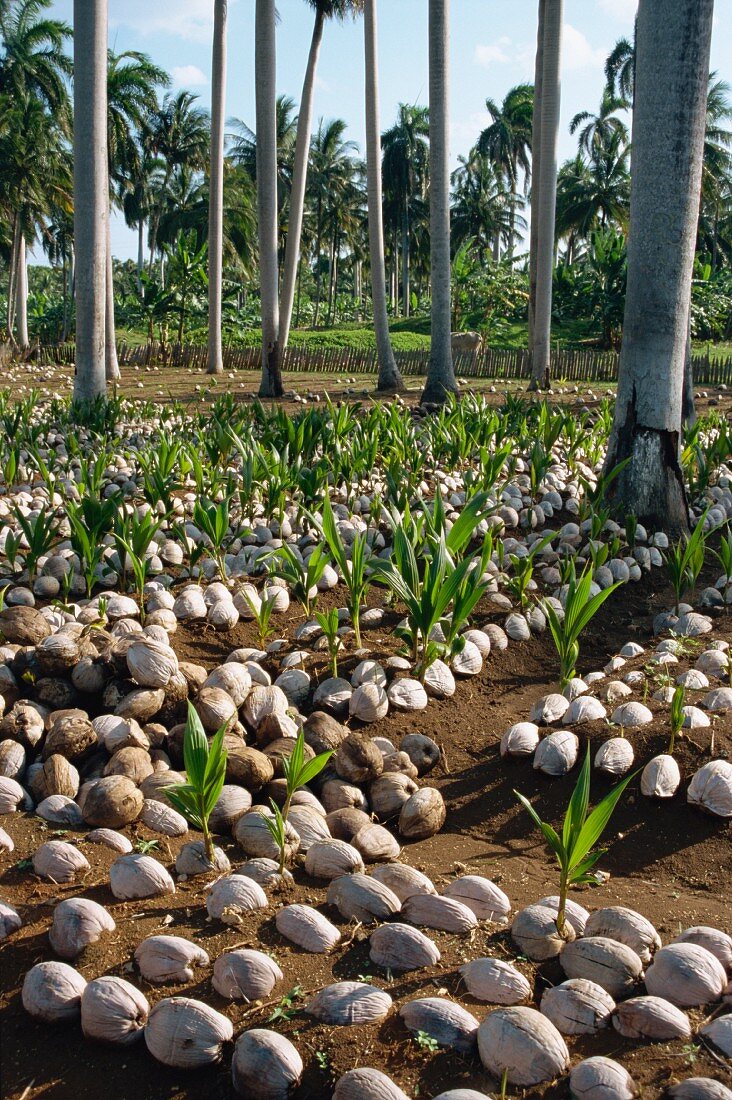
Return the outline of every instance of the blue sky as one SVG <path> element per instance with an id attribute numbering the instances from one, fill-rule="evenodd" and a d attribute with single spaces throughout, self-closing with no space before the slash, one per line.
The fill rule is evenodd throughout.
<path id="1" fill-rule="evenodd" d="M 485 97 L 499 100 L 514 83 L 533 80 L 537 0 L 452 0 L 451 24 L 452 92 L 452 156 L 466 152 L 489 119 L 485 110 Z M 110 0 L 110 44 L 117 52 L 128 49 L 143 50 L 172 74 L 175 87 L 187 87 L 199 95 L 202 105 L 209 106 L 212 0 Z M 580 109 L 596 109 L 602 92 L 604 60 L 619 36 L 630 36 L 638 0 L 565 0 L 565 14 L 560 159 L 573 155 L 576 140 L 568 134 L 569 119 Z M 379 0 L 379 26 L 382 130 L 393 121 L 399 101 L 427 103 L 427 0 Z M 318 70 L 315 117 L 340 117 L 347 120 L 350 138 L 363 145 L 363 53 L 362 22 L 327 25 Z M 254 0 L 229 0 L 229 9 L 227 113 L 254 124 Z M 304 0 L 279 0 L 277 90 L 299 100 L 312 26 L 312 12 Z M 712 68 L 732 81 L 732 2 L 717 3 L 712 50 Z M 118 219 L 113 231 L 113 251 L 119 257 L 135 256 L 135 238 Z M 71 23 L 73 0 L 54 0 L 53 11 Z"/>

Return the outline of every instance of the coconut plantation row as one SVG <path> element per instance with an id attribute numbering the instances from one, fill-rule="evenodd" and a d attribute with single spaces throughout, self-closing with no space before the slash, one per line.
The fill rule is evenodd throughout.
<path id="1" fill-rule="evenodd" d="M 692 530 L 678 540 L 608 510 L 607 497 L 620 472 L 602 470 L 613 407 L 570 408 L 508 396 L 497 407 L 470 393 L 427 416 L 402 404 L 319 403 L 293 413 L 221 397 L 206 406 L 105 402 L 79 427 L 68 402 L 2 397 L 0 760 L 3 951 L 8 982 L 5 1034 L 44 1061 L 44 1076 L 63 1078 L 68 1059 L 164 1093 L 195 1086 L 226 1096 L 376 1098 L 522 1095 L 729 1097 L 731 938 L 724 928 L 732 796 L 732 528 L 732 430 L 723 413 L 712 408 L 688 431 L 683 456 Z M 19 1064 L 7 1078 L 15 1092 L 34 1076 Z M 691 842 L 707 897 L 683 853 Z"/>

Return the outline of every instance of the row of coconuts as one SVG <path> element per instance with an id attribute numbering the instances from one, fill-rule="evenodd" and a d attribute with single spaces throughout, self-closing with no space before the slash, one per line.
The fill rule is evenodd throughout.
<path id="1" fill-rule="evenodd" d="M 558 897 L 546 897 L 516 913 L 510 935 L 522 955 L 539 964 L 558 956 L 566 980 L 544 989 L 538 1010 L 525 1004 L 533 999 L 532 983 L 513 963 L 491 955 L 471 960 L 458 969 L 467 992 L 478 1002 L 496 1006 L 482 1021 L 461 1005 L 442 996 L 411 998 L 398 1012 L 408 1032 L 428 1034 L 437 1044 L 467 1057 L 477 1052 L 488 1073 L 524 1089 L 557 1078 L 571 1069 L 565 1037 L 593 1035 L 611 1026 L 624 1038 L 642 1042 L 691 1041 L 692 1024 L 684 1010 L 706 1005 L 709 1013 L 698 1031 L 699 1040 L 732 1058 L 732 1015 L 719 1002 L 732 1002 L 732 936 L 705 925 L 688 929 L 664 947 L 654 926 L 638 912 L 616 905 L 589 912 L 576 902 L 568 901 L 564 936 L 557 934 Z M 57 904 L 49 936 L 54 952 L 70 962 L 41 962 L 27 972 L 22 993 L 24 1007 L 37 1019 L 49 1022 L 79 1018 L 86 1037 L 124 1046 L 142 1038 L 157 1060 L 178 1068 L 192 1068 L 218 1062 L 233 1034 L 232 1021 L 200 1000 L 182 996 L 164 998 L 152 1007 L 134 984 L 113 975 L 86 981 L 70 963 L 91 943 L 115 929 L 114 920 L 100 904 L 78 896 Z M 395 862 L 377 867 L 371 876 L 356 872 L 331 881 L 327 901 L 345 919 L 376 926 L 369 938 L 370 962 L 388 971 L 413 971 L 440 964 L 440 950 L 425 928 L 456 934 L 471 932 L 481 920 L 505 926 L 510 919 L 511 903 L 498 885 L 478 875 L 460 875 L 439 894 L 424 873 Z M 256 1028 L 239 1034 L 234 1048 L 232 1073 L 235 1090 L 261 1100 L 281 1100 L 298 1084 L 304 1069 L 296 1046 L 276 1032 Z M 375 1023 L 393 1010 L 390 994 L 366 981 L 340 981 L 324 987 L 302 1006 L 305 1014 L 332 1027 Z M 274 959 L 256 950 L 236 948 L 215 959 L 212 988 L 225 1000 L 266 1000 L 284 977 Z M 210 917 L 233 925 L 246 912 L 268 905 L 264 889 L 277 881 L 277 865 L 267 859 L 255 859 L 211 885 L 206 902 Z M 192 982 L 211 960 L 199 946 L 176 936 L 154 935 L 142 941 L 133 956 L 142 978 L 153 984 Z M 294 903 L 278 909 L 275 926 L 283 938 L 305 950 L 329 953 L 337 947 L 341 933 L 320 910 Z M 639 1095 L 629 1073 L 615 1060 L 596 1056 L 573 1066 L 569 1084 L 574 1096 L 619 1100 Z M 376 1068 L 345 1073 L 332 1096 L 382 1100 L 406 1095 Z M 693 1078 L 672 1087 L 670 1095 L 688 1100 L 729 1100 L 730 1091 L 717 1080 Z M 457 1099 L 483 1094 L 456 1089 L 443 1095 Z"/>
<path id="2" fill-rule="evenodd" d="M 637 688 L 646 690 L 654 671 L 662 682 L 651 698 L 663 706 L 671 703 L 677 686 L 683 686 L 687 701 L 683 707 L 683 730 L 709 728 L 712 720 L 732 711 L 732 688 L 724 685 L 730 674 L 729 642 L 714 640 L 696 656 L 693 666 L 680 673 L 676 668 L 685 646 L 684 639 L 672 638 L 661 641 L 649 655 L 638 643 L 628 642 L 604 669 L 570 681 L 562 692 L 547 693 L 533 703 L 528 720 L 514 723 L 501 737 L 500 750 L 502 757 L 533 759 L 533 768 L 552 778 L 568 774 L 577 762 L 580 743 L 575 730 L 593 722 L 609 721 L 620 733 L 602 742 L 593 755 L 596 769 L 618 779 L 633 767 L 635 756 L 632 740 L 627 735 L 652 723 L 655 714 L 646 703 L 629 698 Z M 721 758 L 705 762 L 692 776 L 687 789 L 687 802 L 714 816 L 732 818 L 732 763 Z M 650 759 L 641 770 L 640 789 L 644 795 L 661 799 L 674 797 L 682 781 L 677 758 L 665 752 Z M 647 667 L 623 669 L 632 660 L 640 659 Z M 568 727 L 546 733 L 550 726 Z"/>

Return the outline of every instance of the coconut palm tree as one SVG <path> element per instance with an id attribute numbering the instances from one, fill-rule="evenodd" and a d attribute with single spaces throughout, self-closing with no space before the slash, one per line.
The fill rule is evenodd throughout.
<path id="1" fill-rule="evenodd" d="M 214 0 L 214 21 L 212 47 L 212 97 L 209 186 L 208 265 L 208 359 L 207 374 L 223 374 L 222 332 L 223 225 L 224 217 L 224 138 L 227 52 L 227 18 L 228 0 Z"/>
<path id="2" fill-rule="evenodd" d="M 107 0 L 74 0 L 74 235 L 76 255 L 76 366 L 74 382 L 74 402 L 81 405 L 106 394 L 105 361 L 105 278 L 106 271 L 108 203 L 107 125 Z"/>
<path id="3" fill-rule="evenodd" d="M 149 116 L 157 107 L 157 88 L 170 83 L 167 73 L 153 63 L 148 56 L 137 51 L 127 51 L 118 55 L 110 50 L 108 54 L 107 93 L 107 116 L 108 120 L 107 143 L 110 211 L 107 220 L 107 253 L 105 269 L 105 368 L 108 381 L 118 380 L 120 376 L 116 346 L 113 264 L 111 245 L 111 205 L 116 189 L 122 188 L 139 157 L 139 151 L 136 138 Z"/>
<path id="4" fill-rule="evenodd" d="M 318 325 L 321 305 L 323 264 L 321 258 L 325 241 L 329 239 L 331 243 L 328 270 L 330 275 L 333 265 L 333 234 L 337 227 L 337 211 L 353 181 L 355 165 L 352 155 L 356 148 L 355 143 L 342 139 L 347 127 L 343 119 L 325 120 L 321 119 L 311 142 L 310 165 L 308 177 L 308 201 L 312 213 L 315 267 L 315 302 L 314 325 Z"/>
<path id="5" fill-rule="evenodd" d="M 26 96 L 36 99 L 55 117 L 57 126 L 68 121 L 70 104 L 67 83 L 73 71 L 71 58 L 63 51 L 72 33 L 71 28 L 63 21 L 46 17 L 45 12 L 51 5 L 51 0 L 1 0 L 0 5 L 0 38 L 2 53 L 0 57 L 0 93 L 17 103 Z"/>
<path id="6" fill-rule="evenodd" d="M 451 219 L 451 239 L 454 253 L 467 241 L 472 241 L 483 263 L 487 260 L 496 239 L 505 240 L 518 228 L 525 228 L 526 223 L 516 212 L 515 198 L 506 191 L 503 181 L 499 178 L 491 160 L 487 156 L 480 153 L 476 146 L 467 157 L 458 157 L 459 167 L 453 172 L 451 177 L 453 189 Z"/>
<path id="7" fill-rule="evenodd" d="M 552 288 L 557 175 L 557 154 L 561 91 L 560 71 L 563 10 L 563 0 L 547 0 L 544 15 L 543 59 L 541 105 L 541 145 L 539 178 L 533 183 L 540 188 L 537 206 L 536 297 L 533 331 L 531 389 L 548 384 L 550 355 Z"/>
<path id="8" fill-rule="evenodd" d="M 348 13 L 355 15 L 363 6 L 363 0 L 306 0 L 316 13 L 299 109 L 290 199 L 289 214 L 280 307 L 280 341 L 282 349 L 286 348 L 288 342 L 300 255 L 313 108 L 316 72 L 325 22 L 333 18 L 344 19 Z"/>
<path id="9" fill-rule="evenodd" d="M 277 136 L 275 0 L 256 0 L 255 17 L 256 143 L 256 169 L 262 335 L 262 377 L 259 391 L 260 396 L 281 397 L 283 392 L 280 363 L 279 330 L 278 274 Z"/>
<path id="10" fill-rule="evenodd" d="M 723 124 L 732 122 L 732 104 L 730 100 L 730 87 L 728 83 L 718 78 L 716 72 L 711 72 L 709 78 L 707 97 L 702 180 L 702 215 L 711 226 L 711 267 L 716 270 L 719 250 L 719 225 L 722 218 L 726 196 L 728 202 L 732 183 L 732 132 Z"/>
<path id="11" fill-rule="evenodd" d="M 628 109 L 632 109 L 634 98 L 635 68 L 635 27 L 632 41 L 624 37 L 619 39 L 605 62 L 605 73 L 607 90 L 612 97 L 621 100 Z"/>
<path id="12" fill-rule="evenodd" d="M 372 306 L 378 358 L 378 370 L 377 391 L 403 390 L 404 383 L 396 363 L 390 341 L 387 315 L 382 196 L 382 179 L 379 128 L 379 92 L 377 0 L 365 0 L 364 11 L 365 89 L 366 167 L 368 226 Z"/>
<path id="13" fill-rule="evenodd" d="M 586 160 L 581 154 L 561 167 L 558 178 L 556 201 L 556 235 L 558 239 L 569 238 L 573 245 L 578 239 L 586 239 L 595 229 L 613 225 L 625 230 L 627 226 L 630 195 L 630 177 L 629 168 L 630 146 L 624 142 L 620 131 L 611 134 L 606 145 L 592 145 L 590 157 Z M 571 249 L 567 260 L 571 261 Z"/>
<path id="14" fill-rule="evenodd" d="M 425 107 L 399 103 L 396 123 L 382 135 L 383 160 L 382 164 L 384 192 L 393 197 L 400 213 L 401 229 L 402 273 L 402 311 L 406 318 L 410 312 L 410 224 L 413 201 L 425 195 L 429 161 L 429 111 Z"/>
<path id="15" fill-rule="evenodd" d="M 203 170 L 207 162 L 209 141 L 208 114 L 196 105 L 197 96 L 187 91 L 182 91 L 174 95 L 167 94 L 162 103 L 146 120 L 142 137 L 145 146 L 153 156 L 161 158 L 164 166 L 162 178 L 155 198 L 151 217 L 149 270 L 151 271 L 157 248 L 157 236 L 159 223 L 165 204 L 169 183 L 176 168 L 184 165 L 194 169 Z"/>
<path id="16" fill-rule="evenodd" d="M 524 176 L 524 191 L 526 191 L 531 172 L 530 152 L 533 105 L 533 85 L 521 84 L 510 89 L 499 106 L 493 99 L 486 99 L 486 108 L 492 119 L 491 124 L 481 132 L 476 147 L 480 154 L 489 158 L 510 193 L 515 197 L 511 200 L 512 222 L 508 236 L 508 253 L 510 258 L 513 254 L 515 239 L 515 215 L 520 175 Z"/>
<path id="17" fill-rule="evenodd" d="M 628 138 L 627 128 L 622 120 L 615 113 L 625 107 L 625 102 L 611 93 L 610 89 L 604 88 L 599 109 L 596 115 L 589 111 L 583 111 L 575 114 L 570 123 L 570 133 L 574 135 L 579 131 L 578 136 L 579 152 L 591 156 L 594 148 L 607 148 L 613 135 L 618 134 L 623 142 L 627 142 Z"/>
<path id="18" fill-rule="evenodd" d="M 451 285 L 450 218 L 449 125 L 449 0 L 429 0 L 429 107 L 430 247 L 432 294 L 431 303 L 431 347 L 427 378 L 421 401 L 431 403 L 443 403 L 449 393 L 457 391 L 451 352 Z"/>
<path id="19" fill-rule="evenodd" d="M 713 0 L 640 0 L 637 23 L 636 67 L 627 291 L 615 415 L 606 460 L 607 471 L 626 460 L 610 491 L 621 514 L 632 511 L 641 522 L 675 535 L 688 529 L 688 512 L 679 458 L 685 354 L 690 303 L 690 291 L 701 186 Z"/>

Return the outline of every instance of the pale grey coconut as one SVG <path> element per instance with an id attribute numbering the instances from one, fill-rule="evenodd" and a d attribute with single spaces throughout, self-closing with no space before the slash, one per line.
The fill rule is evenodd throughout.
<path id="1" fill-rule="evenodd" d="M 653 715 L 649 708 L 637 701 L 632 701 L 616 707 L 611 716 L 611 722 L 626 729 L 636 729 L 652 722 Z"/>
<path id="2" fill-rule="evenodd" d="M 66 959 L 74 959 L 89 945 L 97 942 L 103 933 L 114 931 L 116 926 L 112 917 L 100 904 L 85 898 L 69 898 L 57 904 L 54 909 L 49 935 L 51 945 L 56 954 Z"/>
<path id="3" fill-rule="evenodd" d="M 288 1039 L 274 1031 L 254 1028 L 241 1033 L 237 1039 L 232 1060 L 232 1075 L 234 1090 L 249 1100 L 285 1100 L 300 1082 L 303 1071 L 303 1063 L 298 1051 Z"/>
<path id="4" fill-rule="evenodd" d="M 288 817 L 300 837 L 300 852 L 306 854 L 312 845 L 318 841 L 324 841 L 332 839 L 330 830 L 323 814 L 319 813 L 308 805 L 291 805 Z"/>
<path id="5" fill-rule="evenodd" d="M 440 953 L 435 943 L 421 931 L 403 923 L 395 922 L 378 927 L 371 935 L 369 943 L 370 960 L 377 965 L 389 970 L 400 971 L 414 970 L 435 965 L 440 961 Z"/>
<path id="6" fill-rule="evenodd" d="M 328 903 L 336 908 L 345 920 L 355 919 L 367 924 L 385 920 L 401 910 L 402 906 L 397 895 L 385 885 L 374 877 L 359 873 L 355 873 L 334 879 L 328 887 L 327 898 Z"/>
<path id="7" fill-rule="evenodd" d="M 589 917 L 589 913 L 584 907 L 568 897 L 565 901 L 565 922 L 571 925 L 577 937 L 584 935 L 586 923 Z M 549 908 L 556 914 L 558 912 L 560 899 L 557 894 L 539 899 L 535 904 Z"/>
<path id="8" fill-rule="evenodd" d="M 301 904 L 291 904 L 278 910 L 275 921 L 278 932 L 287 939 L 308 952 L 324 954 L 332 950 L 340 939 L 340 931 L 319 911 L 309 906 Z"/>
<path id="9" fill-rule="evenodd" d="M 681 775 L 677 761 L 673 756 L 666 754 L 659 754 L 646 764 L 641 774 L 640 790 L 645 796 L 664 799 L 673 797 L 681 782 Z"/>
<path id="10" fill-rule="evenodd" d="M 707 694 L 702 701 L 702 705 L 708 710 L 715 713 L 724 713 L 732 708 L 732 688 L 724 687 L 714 689 Z"/>
<path id="11" fill-rule="evenodd" d="M 550 734 L 540 742 L 535 752 L 533 766 L 535 770 L 541 770 L 544 774 L 554 777 L 566 775 L 575 765 L 577 758 L 579 746 L 578 738 L 572 731 L 562 730 Z"/>
<path id="12" fill-rule="evenodd" d="M 384 1073 L 376 1069 L 364 1067 L 348 1071 L 339 1078 L 333 1094 L 333 1100 L 409 1100 L 406 1093 L 400 1088 Z"/>
<path id="13" fill-rule="evenodd" d="M 132 984 L 117 976 L 103 976 L 87 983 L 81 998 L 81 1025 L 84 1036 L 101 1042 L 125 1046 L 132 1044 L 141 1038 L 149 1014 L 149 1003 L 142 993 Z"/>
<path id="14" fill-rule="evenodd" d="M 230 832 L 237 820 L 250 810 L 252 803 L 252 797 L 248 790 L 233 784 L 225 784 L 209 819 L 209 826 L 212 832 L 222 834 Z"/>
<path id="15" fill-rule="evenodd" d="M 662 998 L 654 996 L 640 996 L 623 1001 L 618 1004 L 613 1015 L 613 1026 L 625 1038 L 649 1041 L 669 1041 L 679 1039 L 688 1039 L 691 1035 L 691 1026 L 687 1017 L 679 1008 Z"/>
<path id="16" fill-rule="evenodd" d="M 91 869 L 88 861 L 81 851 L 73 845 L 59 840 L 52 840 L 43 844 L 38 848 L 33 857 L 33 867 L 36 874 L 57 883 L 72 882 L 77 875 L 82 875 Z"/>
<path id="17" fill-rule="evenodd" d="M 87 983 L 85 978 L 76 970 L 66 963 L 54 961 L 36 963 L 26 974 L 22 985 L 21 998 L 24 1009 L 35 1019 L 45 1023 L 55 1023 L 78 1019 L 80 1014 L 81 998 Z"/>
<path id="18" fill-rule="evenodd" d="M 17 780 L 4 776 L 0 776 L 0 814 L 7 814 L 15 812 L 24 801 L 26 796 L 22 786 Z"/>
<path id="19" fill-rule="evenodd" d="M 183 836 L 188 832 L 188 823 L 183 815 L 172 807 L 160 801 L 151 799 L 144 799 L 139 820 L 151 831 L 170 837 Z"/>
<path id="20" fill-rule="evenodd" d="M 14 907 L 4 902 L 0 902 L 0 943 L 4 940 L 11 934 L 22 926 L 22 921 L 20 915 Z"/>
<path id="21" fill-rule="evenodd" d="M 431 738 L 422 734 L 407 734 L 401 740 L 399 746 L 400 751 L 406 753 L 416 769 L 419 776 L 423 776 L 430 772 L 439 762 L 441 757 L 441 751 L 439 745 Z"/>
<path id="22" fill-rule="evenodd" d="M 564 716 L 563 723 L 568 726 L 579 725 L 589 722 L 602 720 L 606 718 L 607 713 L 605 708 L 599 700 L 590 695 L 581 695 L 571 703 Z"/>
<path id="23" fill-rule="evenodd" d="M 604 937 L 595 936 L 582 938 L 566 944 L 560 954 L 560 963 L 564 972 L 568 978 L 583 978 L 598 984 L 616 999 L 628 995 L 643 976 L 643 964 L 636 952 L 615 940 Z"/>
<path id="24" fill-rule="evenodd" d="M 676 943 L 694 943 L 707 949 L 716 957 L 728 973 L 732 972 L 732 936 L 716 928 L 705 926 L 694 926 L 685 930 L 671 942 Z"/>
<path id="25" fill-rule="evenodd" d="M 462 875 L 449 883 L 443 890 L 443 895 L 458 900 L 471 909 L 479 920 L 487 920 L 500 924 L 507 923 L 511 910 L 511 904 L 506 894 L 490 880 L 480 875 Z"/>
<path id="26" fill-rule="evenodd" d="M 649 963 L 654 952 L 661 947 L 661 938 L 651 922 L 635 911 L 622 906 L 610 906 L 594 911 L 586 921 L 584 934 L 588 936 L 602 936 L 622 942 L 634 950 L 644 964 Z"/>
<path id="27" fill-rule="evenodd" d="M 445 821 L 446 815 L 446 807 L 441 794 L 436 788 L 425 787 L 414 792 L 401 808 L 399 816 L 399 831 L 401 835 L 411 840 L 425 839 L 434 835 L 440 830 Z"/>
<path id="28" fill-rule="evenodd" d="M 166 868 L 151 856 L 134 853 L 118 857 L 110 868 L 110 887 L 115 897 L 122 900 L 158 896 L 175 893 L 175 884 Z"/>
<path id="29" fill-rule="evenodd" d="M 265 823 L 264 818 L 273 816 L 271 811 L 263 805 L 239 818 L 234 827 L 234 838 L 247 855 L 279 859 L 279 850 Z M 299 847 L 299 836 L 288 820 L 285 824 L 285 852 L 286 862 L 291 861 Z"/>
<path id="30" fill-rule="evenodd" d="M 178 936 L 154 935 L 148 937 L 139 944 L 134 953 L 134 958 L 142 976 L 145 980 L 156 984 L 170 982 L 180 984 L 194 980 L 194 967 L 208 966 L 210 961 L 207 952 L 190 941 Z"/>
<path id="31" fill-rule="evenodd" d="M 0 852 L 4 850 L 11 854 L 15 847 L 13 839 L 10 836 L 4 829 L 0 828 Z"/>
<path id="32" fill-rule="evenodd" d="M 667 1094 L 675 1100 L 732 1100 L 732 1091 L 720 1082 L 710 1078 L 692 1077 L 670 1087 Z"/>
<path id="33" fill-rule="evenodd" d="M 615 1008 L 615 1001 L 604 989 L 595 983 L 584 979 L 570 979 L 558 985 L 546 989 L 541 998 L 541 1013 L 548 1017 L 561 1034 L 570 1035 L 593 1034 L 609 1025 L 612 1013 Z"/>
<path id="34" fill-rule="evenodd" d="M 231 874 L 214 882 L 207 894 L 206 905 L 209 916 L 224 923 L 238 925 L 241 914 L 267 907 L 267 898 L 261 886 L 251 878 L 243 875 Z"/>
<path id="35" fill-rule="evenodd" d="M 399 815 L 403 807 L 418 790 L 417 785 L 413 779 L 400 772 L 390 772 L 380 776 L 369 785 L 369 798 L 373 812 L 384 821 Z M 323 793 L 325 796 L 325 788 L 330 786 L 326 782 Z"/>
<path id="36" fill-rule="evenodd" d="M 344 981 L 329 985 L 318 992 L 304 1007 L 305 1013 L 326 1024 L 344 1026 L 375 1022 L 384 1018 L 391 1008 L 392 1000 L 388 993 L 368 983 L 353 981 Z"/>
<path id="37" fill-rule="evenodd" d="M 364 863 L 360 853 L 355 847 L 343 841 L 330 839 L 315 842 L 309 847 L 305 857 L 305 870 L 312 877 L 329 881 L 339 876 L 364 871 Z"/>
<path id="38" fill-rule="evenodd" d="M 680 1007 L 693 1007 L 717 1000 L 721 997 L 727 983 L 726 972 L 719 960 L 707 949 L 695 943 L 684 942 L 670 944 L 656 952 L 653 963 L 648 969 L 645 980 L 648 993 L 663 998 Z"/>
<path id="39" fill-rule="evenodd" d="M 703 1026 L 699 1032 L 705 1039 L 713 1043 L 727 1059 L 732 1059 L 732 1015 L 728 1014 L 716 1018 Z"/>
<path id="40" fill-rule="evenodd" d="M 474 959 L 460 967 L 459 971 L 469 992 L 480 1001 L 502 1005 L 516 1005 L 531 998 L 531 986 L 528 980 L 513 964 L 491 957 Z"/>
<path id="41" fill-rule="evenodd" d="M 543 904 L 532 904 L 516 913 L 511 926 L 511 937 L 526 956 L 534 961 L 543 961 L 556 957 L 575 936 L 574 927 L 570 921 L 565 921 L 564 936 L 560 936 L 557 927 L 557 910 Z"/>
<path id="42" fill-rule="evenodd" d="M 215 961 L 212 980 L 213 986 L 220 995 L 228 999 L 249 1001 L 264 1000 L 268 997 L 278 982 L 283 980 L 284 975 L 275 961 L 269 956 L 260 951 L 239 948 L 224 953 Z"/>
<path id="43" fill-rule="evenodd" d="M 569 701 L 562 695 L 558 693 L 550 693 L 537 700 L 532 706 L 530 714 L 530 721 L 540 724 L 551 724 L 561 721 L 570 706 Z"/>
<path id="44" fill-rule="evenodd" d="M 282 883 L 291 884 L 293 880 L 292 875 L 286 868 L 281 876 L 278 862 L 269 858 L 259 857 L 244 862 L 236 868 L 235 873 L 251 878 L 260 885 L 263 889 L 271 885 L 278 885 Z"/>
<path id="45" fill-rule="evenodd" d="M 632 767 L 634 760 L 634 753 L 632 745 L 626 737 L 613 737 L 602 743 L 595 756 L 594 761 L 595 767 L 613 776 L 622 776 Z"/>
<path id="46" fill-rule="evenodd" d="M 441 699 L 448 698 L 454 695 L 456 690 L 455 680 L 452 672 L 446 663 L 438 659 L 430 664 L 425 672 L 424 681 L 425 690 L 430 697 Z"/>
<path id="47" fill-rule="evenodd" d="M 353 846 L 360 854 L 364 862 L 369 864 L 397 859 L 400 853 L 400 846 L 395 837 L 384 827 L 376 823 L 370 822 L 359 830 L 353 837 Z"/>
<path id="48" fill-rule="evenodd" d="M 559 1077 L 569 1069 L 569 1053 L 563 1038 L 548 1018 L 532 1008 L 517 1006 L 496 1009 L 485 1018 L 478 1029 L 478 1047 L 482 1063 L 491 1074 L 500 1079 L 505 1071 L 509 1083 L 526 1088 Z"/>
<path id="49" fill-rule="evenodd" d="M 436 889 L 430 879 L 422 872 L 406 864 L 396 863 L 374 867 L 371 877 L 387 886 L 397 897 L 402 902 L 412 895 L 417 893 L 436 894 Z"/>
<path id="50" fill-rule="evenodd" d="M 611 1100 L 632 1100 L 640 1094 L 630 1074 L 620 1063 L 602 1056 L 595 1056 L 582 1061 L 573 1067 L 570 1073 L 569 1084 L 571 1095 L 579 1100 Z"/>
<path id="51" fill-rule="evenodd" d="M 524 757 L 532 756 L 540 741 L 539 727 L 534 722 L 520 722 L 511 726 L 502 736 L 500 744 L 500 750 L 501 756 Z"/>
<path id="52" fill-rule="evenodd" d="M 473 1015 L 461 1006 L 443 997 L 428 997 L 408 1001 L 399 1009 L 399 1014 L 408 1030 L 414 1034 L 425 1032 L 441 1046 L 450 1048 L 461 1054 L 470 1054 L 475 1048 L 478 1026 L 478 1021 Z"/>
<path id="53" fill-rule="evenodd" d="M 697 806 L 711 815 L 726 818 L 732 817 L 732 765 L 729 761 L 718 759 L 706 763 L 692 776 L 687 793 L 687 800 L 689 804 Z"/>
<path id="54" fill-rule="evenodd" d="M 416 925 L 454 933 L 469 932 L 477 927 L 478 921 L 472 909 L 462 902 L 452 898 L 428 894 L 413 894 L 403 903 L 401 911 L 404 919 Z"/>
<path id="55" fill-rule="evenodd" d="M 156 1059 L 165 1065 L 182 1069 L 192 1069 L 217 1063 L 222 1060 L 224 1044 L 233 1039 L 233 1025 L 226 1017 L 200 1001 L 185 997 L 174 997 L 161 1000 L 151 1010 L 144 1035 L 148 1050 Z"/>
<path id="56" fill-rule="evenodd" d="M 182 847 L 176 858 L 175 870 L 179 875 L 189 877 L 203 874 L 218 873 L 227 874 L 230 869 L 229 859 L 221 848 L 215 846 L 213 850 L 213 861 L 207 858 L 204 841 L 192 841 Z"/>

